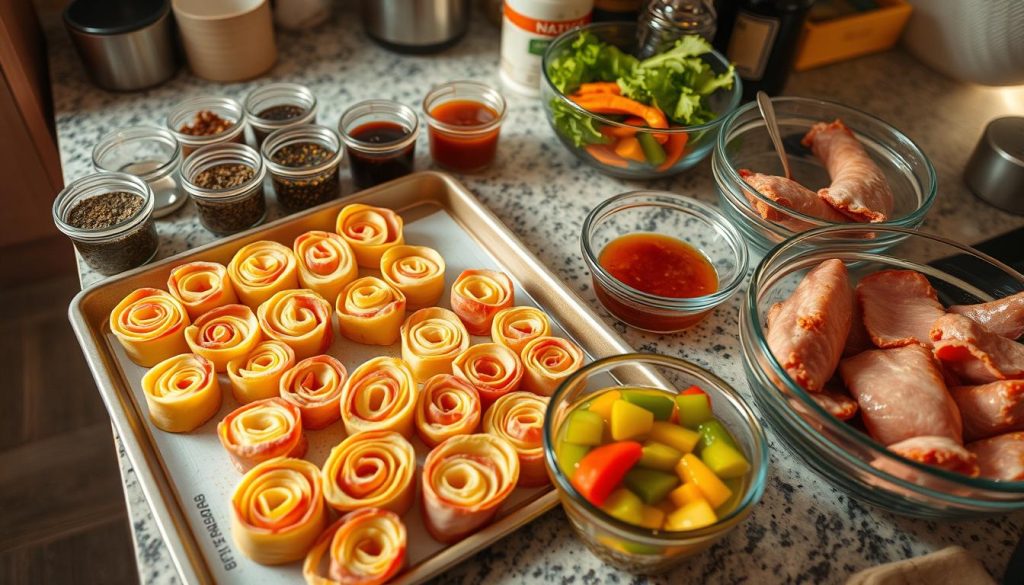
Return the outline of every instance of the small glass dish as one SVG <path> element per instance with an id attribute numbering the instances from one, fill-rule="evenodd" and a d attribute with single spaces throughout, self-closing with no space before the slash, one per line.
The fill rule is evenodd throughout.
<path id="1" fill-rule="evenodd" d="M 269 171 L 278 201 L 286 211 L 292 212 L 303 210 L 337 198 L 340 194 L 339 167 L 344 154 L 338 134 L 330 128 L 316 125 L 305 125 L 280 129 L 270 134 L 261 149 L 265 165 Z"/>
<path id="2" fill-rule="evenodd" d="M 427 118 L 430 149 L 433 160 L 444 169 L 466 173 L 474 173 L 484 170 L 492 164 L 496 156 L 501 126 L 507 112 L 507 102 L 499 92 L 487 85 L 476 81 L 454 81 L 435 86 L 424 98 L 422 106 Z"/>
<path id="3" fill-rule="evenodd" d="M 582 226 L 581 243 L 583 257 L 591 273 L 596 296 L 610 313 L 625 323 L 639 329 L 659 333 L 677 332 L 694 325 L 716 307 L 735 293 L 746 275 L 748 259 L 746 245 L 737 229 L 716 209 L 692 198 L 667 192 L 651 191 L 633 191 L 613 196 L 594 207 L 586 217 Z M 630 287 L 613 276 L 600 264 L 600 255 L 607 245 L 618 237 L 636 233 L 651 233 L 672 237 L 690 245 L 705 257 L 717 273 L 718 287 L 713 294 L 689 298 L 674 298 L 655 295 Z"/>
<path id="4" fill-rule="evenodd" d="M 163 128 L 140 126 L 115 131 L 103 136 L 92 151 L 92 162 L 96 171 L 123 172 L 140 177 L 150 186 L 154 195 L 154 218 L 164 217 L 179 209 L 187 200 L 187 196 L 178 189 L 179 169 L 182 157 L 181 146 L 170 131 Z"/>
<path id="5" fill-rule="evenodd" d="M 200 148 L 182 164 L 181 174 L 184 189 L 196 205 L 200 221 L 206 229 L 217 235 L 227 235 L 239 232 L 258 225 L 265 219 L 267 210 L 263 183 L 267 171 L 261 155 L 249 146 L 240 144 L 215 144 Z M 223 188 L 204 186 L 197 183 L 201 174 L 227 167 L 235 167 L 239 165 L 252 169 L 252 176 L 238 184 Z"/>
<path id="6" fill-rule="evenodd" d="M 318 109 L 317 99 L 310 89 L 302 85 L 282 82 L 269 84 L 253 90 L 247 95 L 244 104 L 248 122 L 252 128 L 257 147 L 261 146 L 266 138 L 274 131 L 295 126 L 315 123 Z"/>
<path id="7" fill-rule="evenodd" d="M 241 104 L 234 99 L 214 96 L 200 96 L 185 100 L 177 104 L 169 113 L 166 121 L 167 127 L 181 145 L 183 157 L 187 159 L 196 149 L 204 146 L 232 142 L 244 145 L 245 137 L 246 114 Z M 196 123 L 199 116 L 204 112 L 211 113 L 231 124 L 221 131 L 209 134 L 192 134 L 181 130 Z"/>
<path id="8" fill-rule="evenodd" d="M 341 138 L 345 143 L 353 182 L 358 189 L 363 189 L 407 175 L 413 171 L 416 141 L 419 134 L 419 119 L 414 110 L 406 105 L 390 100 L 368 100 L 352 106 L 341 115 L 338 128 Z"/>
<path id="9" fill-rule="evenodd" d="M 747 517 L 764 493 L 768 466 L 768 447 L 764 431 L 756 415 L 735 389 L 718 377 L 702 368 L 679 358 L 654 354 L 625 354 L 597 360 L 569 376 L 551 396 L 544 421 L 543 438 L 546 465 L 564 508 L 577 534 L 597 557 L 621 569 L 642 574 L 665 572 L 686 559 L 705 550 L 733 530 Z M 750 465 L 750 470 L 742 480 L 742 489 L 734 492 L 731 507 L 712 526 L 688 531 L 651 530 L 616 519 L 592 504 L 577 491 L 558 463 L 555 447 L 561 427 L 572 407 L 601 390 L 623 386 L 631 388 L 651 388 L 676 394 L 692 385 L 698 385 L 709 397 L 714 415 L 730 432 Z"/>

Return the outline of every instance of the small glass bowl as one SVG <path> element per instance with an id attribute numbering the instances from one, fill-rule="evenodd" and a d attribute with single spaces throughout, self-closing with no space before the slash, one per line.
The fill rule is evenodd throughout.
<path id="1" fill-rule="evenodd" d="M 184 189 L 196 205 L 200 221 L 206 229 L 217 235 L 227 235 L 239 232 L 258 225 L 265 219 L 267 210 L 263 183 L 267 171 L 261 155 L 249 146 L 240 144 L 215 144 L 200 148 L 182 164 L 181 174 Z M 201 187 L 195 183 L 199 174 L 219 166 L 241 164 L 252 168 L 255 176 L 240 185 L 224 189 L 213 189 Z"/>
<path id="2" fill-rule="evenodd" d="M 274 131 L 295 126 L 315 123 L 318 109 L 317 99 L 310 89 L 302 85 L 291 83 L 272 83 L 253 90 L 247 95 L 244 104 L 248 122 L 252 129 L 257 147 L 261 146 L 264 140 Z M 276 108 L 289 108 L 296 108 L 301 111 L 293 116 L 282 119 L 278 116 L 272 116 L 269 112 Z"/>
<path id="3" fill-rule="evenodd" d="M 501 126 L 507 112 L 507 101 L 498 91 L 485 84 L 474 81 L 454 81 L 435 86 L 424 98 L 422 106 L 427 118 L 431 156 L 436 163 L 443 168 L 457 172 L 470 173 L 482 171 L 492 164 L 496 156 Z M 446 103 L 457 101 L 478 102 L 492 109 L 497 115 L 492 121 L 475 125 L 455 125 L 435 117 L 435 110 Z"/>
<path id="4" fill-rule="evenodd" d="M 343 113 L 339 121 L 338 130 L 348 152 L 349 164 L 354 184 L 360 190 L 407 175 L 413 171 L 416 141 L 419 134 L 419 118 L 412 108 L 394 101 L 381 99 L 363 101 L 352 106 Z M 405 136 L 392 140 L 370 142 L 359 138 L 360 129 L 373 124 L 399 126 L 406 132 Z"/>
<path id="5" fill-rule="evenodd" d="M 155 203 L 153 217 L 158 218 L 166 216 L 180 208 L 187 200 L 187 196 L 179 191 L 178 180 L 182 153 L 181 146 L 170 131 L 163 128 L 140 126 L 115 131 L 103 136 L 94 148 L 92 154 L 92 164 L 97 171 L 123 172 L 141 177 L 153 190 Z"/>
<path id="6" fill-rule="evenodd" d="M 283 128 L 272 133 L 263 144 L 261 151 L 266 166 L 269 171 L 278 201 L 286 211 L 293 212 L 306 209 L 340 197 L 339 167 L 344 155 L 338 134 L 330 128 L 316 125 L 304 125 L 293 127 Z M 294 145 L 315 144 L 333 153 L 329 158 L 315 165 L 303 166 L 290 166 L 275 162 L 275 156 L 283 149 Z"/>
<path id="7" fill-rule="evenodd" d="M 621 569 L 644 574 L 659 573 L 670 569 L 685 559 L 700 553 L 725 536 L 747 517 L 764 493 L 768 466 L 768 449 L 765 434 L 757 416 L 731 386 L 707 370 L 679 358 L 654 354 L 624 354 L 595 361 L 569 376 L 551 396 L 544 421 L 543 440 L 547 468 L 565 510 L 577 534 L 597 557 Z M 618 520 L 592 504 L 579 494 L 559 466 L 555 449 L 561 425 L 572 408 L 593 393 L 612 387 L 651 388 L 675 393 L 696 384 L 708 394 L 715 415 L 731 433 L 752 468 L 745 478 L 742 493 L 734 495 L 735 506 L 712 526 L 690 531 L 670 531 L 646 529 Z"/>
<path id="8" fill-rule="evenodd" d="M 200 96 L 185 100 L 177 104 L 168 115 L 166 122 L 168 128 L 182 147 L 182 157 L 187 158 L 197 149 L 204 146 L 232 142 L 244 145 L 245 137 L 246 114 L 241 104 L 234 99 L 214 96 Z M 194 122 L 196 115 L 203 111 L 209 111 L 226 120 L 232 121 L 232 125 L 222 132 L 216 134 L 200 136 L 182 133 L 181 128 Z"/>
<path id="9" fill-rule="evenodd" d="M 610 313 L 625 323 L 639 329 L 659 333 L 677 332 L 694 325 L 736 291 L 746 275 L 748 258 L 746 246 L 739 231 L 715 208 L 691 198 L 667 192 L 651 191 L 633 191 L 614 196 L 595 206 L 584 220 L 581 237 L 583 257 L 591 273 L 596 296 Z M 650 294 L 631 287 L 618 280 L 601 266 L 599 260 L 601 252 L 608 243 L 621 236 L 640 232 L 667 235 L 687 243 L 702 253 L 714 267 L 718 277 L 718 290 L 712 294 L 690 298 L 671 298 Z"/>

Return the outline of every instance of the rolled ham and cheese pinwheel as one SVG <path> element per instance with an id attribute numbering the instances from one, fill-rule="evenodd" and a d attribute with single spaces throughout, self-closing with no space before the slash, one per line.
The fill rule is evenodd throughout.
<path id="1" fill-rule="evenodd" d="M 521 356 L 524 372 L 521 389 L 543 396 L 551 396 L 564 379 L 583 366 L 584 352 L 575 344 L 563 338 L 546 336 L 537 338 L 530 342 L 523 348 Z"/>
<path id="2" fill-rule="evenodd" d="M 186 309 L 179 301 L 166 292 L 152 288 L 141 288 L 132 292 L 119 302 L 111 312 L 109 319 L 110 329 L 124 348 L 129 358 L 135 363 L 144 367 L 151 367 L 164 360 L 176 355 L 189 352 L 184 333 L 190 322 Z"/>
<path id="3" fill-rule="evenodd" d="M 361 278 L 351 283 L 341 292 L 336 302 L 340 333 L 345 337 L 358 343 L 377 345 L 390 345 L 399 339 L 401 325 L 406 316 L 406 300 L 403 294 L 380 279 L 371 276 Z"/>
<path id="4" fill-rule="evenodd" d="M 486 411 L 483 421 L 484 432 L 507 440 L 514 448 L 518 456 L 520 467 L 518 486 L 533 487 L 545 485 L 549 483 L 544 460 L 543 438 L 543 423 L 549 399 L 529 392 L 517 391 L 502 396 Z"/>
<path id="5" fill-rule="evenodd" d="M 299 284 L 304 288 L 313 290 L 333 304 L 343 288 L 358 277 L 358 268 L 353 251 L 346 241 L 337 234 L 315 230 L 298 235 L 293 244 L 293 250 L 297 259 Z"/>
<path id="6" fill-rule="evenodd" d="M 408 317 L 400 329 L 401 337 L 402 357 L 409 365 L 417 382 L 423 382 L 435 375 L 451 373 L 453 360 L 470 346 L 470 336 L 458 316 L 445 308 L 433 307 L 419 310 Z"/>
<path id="7" fill-rule="evenodd" d="M 513 446 L 505 439 L 489 434 L 474 434 L 451 437 L 430 451 L 424 463 L 421 483 L 424 519 L 427 530 L 436 540 L 447 543 L 456 541 L 490 521 L 518 483 L 520 470 L 519 459 Z"/>
<path id="8" fill-rule="evenodd" d="M 292 289 L 277 292 L 258 307 L 257 312 L 260 329 L 266 337 L 284 342 L 293 349 L 297 358 L 302 359 L 324 353 L 329 347 L 333 339 L 333 330 L 331 317 L 332 311 L 331 305 L 322 297 L 310 289 Z"/>
<path id="9" fill-rule="evenodd" d="M 298 288 L 297 267 L 297 260 L 291 249 L 277 242 L 264 240 L 251 243 L 238 250 L 232 258 L 228 266 L 228 273 L 238 297 L 242 302 L 255 310 L 262 303 L 278 291 Z"/>
<path id="10" fill-rule="evenodd" d="M 396 431 L 409 440 L 412 436 L 414 412 L 418 394 L 418 389 L 411 370 L 403 360 L 390 357 L 378 357 L 365 362 L 354 370 L 344 386 L 340 407 L 341 417 L 346 433 L 350 435 L 360 431 L 381 430 Z"/>
<path id="11" fill-rule="evenodd" d="M 390 431 L 367 431 L 353 434 L 334 447 L 323 466 L 322 475 L 324 497 L 332 508 L 342 513 L 369 507 L 386 509 L 401 515 L 411 507 L 415 490 L 413 481 L 416 465 L 416 455 L 412 444 L 400 434 Z"/>
<path id="12" fill-rule="evenodd" d="M 270 459 L 283 456 L 300 458 L 306 453 L 307 441 L 303 433 L 301 414 L 296 406 L 278 397 L 253 401 L 229 413 L 218 425 L 217 430 L 220 441 L 227 451 L 235 467 L 243 473 L 257 464 Z"/>
<path id="13" fill-rule="evenodd" d="M 287 344 L 276 340 L 266 340 L 258 344 L 248 355 L 228 361 L 227 373 L 231 383 L 233 396 L 240 404 L 246 404 L 256 400 L 278 396 L 280 391 L 280 382 L 284 374 L 295 365 L 296 360 L 294 352 Z"/>
<path id="14" fill-rule="evenodd" d="M 384 280 L 404 294 L 411 306 L 432 306 L 438 302 L 444 291 L 446 266 L 443 257 L 434 249 L 422 246 L 396 245 L 385 251 L 381 258 L 380 270 Z"/>
<path id="15" fill-rule="evenodd" d="M 232 283 L 224 266 L 218 263 L 197 261 L 180 265 L 171 270 L 167 284 L 169 293 L 181 302 L 193 320 L 212 309 L 224 305 L 237 303 L 237 297 Z"/>
<path id="16" fill-rule="evenodd" d="M 303 559 L 328 523 L 323 499 L 319 470 L 314 464 L 304 460 L 284 457 L 265 461 L 255 466 L 245 474 L 231 496 L 231 532 L 236 545 L 246 556 L 263 565 L 279 565 Z"/>
<path id="17" fill-rule="evenodd" d="M 481 421 L 481 406 L 478 390 L 466 381 L 449 374 L 439 374 L 426 381 L 419 394 L 415 416 L 417 434 L 426 445 L 433 447 L 453 436 L 475 433 Z"/>
<path id="18" fill-rule="evenodd" d="M 520 306 L 503 309 L 495 314 L 492 324 L 491 331 L 492 341 L 508 347 L 520 355 L 524 346 L 532 340 L 550 334 L 550 322 L 548 316 L 536 307 Z"/>
<path id="19" fill-rule="evenodd" d="M 458 356 L 453 363 L 453 371 L 454 375 L 467 381 L 478 390 L 482 404 L 485 409 L 501 396 L 519 389 L 523 374 L 523 366 L 519 357 L 510 348 L 494 343 L 483 343 L 471 347 Z"/>
<path id="20" fill-rule="evenodd" d="M 336 231 L 351 247 L 359 266 L 374 269 L 380 268 L 382 255 L 390 248 L 404 243 L 403 222 L 401 216 L 389 209 L 360 204 L 349 204 L 340 211 L 336 223 Z"/>
<path id="21" fill-rule="evenodd" d="M 352 512 L 342 517 L 323 533 L 309 552 L 303 564 L 303 575 L 307 585 L 383 585 L 405 567 L 407 544 L 407 530 L 398 515 L 386 510 L 369 508 Z M 329 556 L 327 578 L 321 577 L 324 554 Z"/>
<path id="22" fill-rule="evenodd" d="M 280 397 L 299 408 L 303 422 L 303 427 L 307 429 L 321 429 L 338 420 L 340 416 L 339 403 L 343 387 L 347 377 L 347 371 L 343 364 L 330 355 L 319 355 L 302 360 L 284 374 L 280 382 Z"/>
<path id="23" fill-rule="evenodd" d="M 213 362 L 217 373 L 226 371 L 228 362 L 248 355 L 260 341 L 262 336 L 257 318 L 248 306 L 236 304 L 216 308 L 204 314 L 185 330 L 185 338 L 191 351 Z"/>
<path id="24" fill-rule="evenodd" d="M 510 278 L 503 272 L 488 270 L 465 270 L 452 285 L 450 302 L 453 310 L 461 318 L 470 333 L 474 335 L 486 335 L 490 332 L 493 320 L 497 312 L 514 305 L 514 287 Z"/>
<path id="25" fill-rule="evenodd" d="M 165 431 L 179 433 L 189 432 L 199 427 L 215 415 L 221 407 L 222 395 L 213 364 L 201 356 L 190 354 L 181 354 L 164 360 L 145 373 L 141 382 L 150 418 L 154 425 Z"/>

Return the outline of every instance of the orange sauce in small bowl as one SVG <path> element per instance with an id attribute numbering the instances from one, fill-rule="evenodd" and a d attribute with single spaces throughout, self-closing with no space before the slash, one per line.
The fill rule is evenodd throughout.
<path id="1" fill-rule="evenodd" d="M 500 127 L 495 127 L 474 133 L 474 128 L 487 128 L 499 117 L 499 113 L 486 104 L 473 100 L 460 99 L 443 102 L 431 109 L 429 113 L 432 118 L 449 126 L 464 129 L 465 133 L 448 132 L 433 125 L 429 129 L 429 140 L 431 154 L 436 163 L 447 169 L 464 172 L 474 172 L 487 168 L 495 158 L 498 142 Z"/>

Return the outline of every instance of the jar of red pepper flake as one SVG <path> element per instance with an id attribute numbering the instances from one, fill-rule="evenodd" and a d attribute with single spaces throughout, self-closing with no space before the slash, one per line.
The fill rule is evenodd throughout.
<path id="1" fill-rule="evenodd" d="M 339 167 L 343 157 L 340 138 L 333 129 L 317 125 L 306 125 L 274 131 L 262 145 L 262 156 L 269 171 L 278 201 L 285 210 L 292 212 L 303 210 L 340 197 Z"/>
<path id="2" fill-rule="evenodd" d="M 241 144 L 245 142 L 244 132 L 246 123 L 246 114 L 241 104 L 234 99 L 214 96 L 201 96 L 188 99 L 177 104 L 168 115 L 166 123 L 168 128 L 182 146 L 183 157 L 187 158 L 196 149 L 206 145 L 232 142 Z"/>

